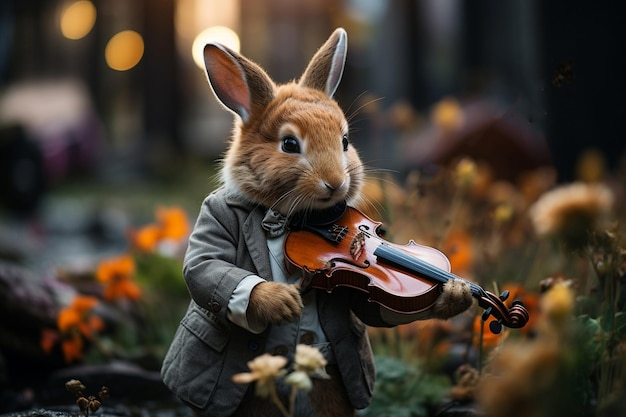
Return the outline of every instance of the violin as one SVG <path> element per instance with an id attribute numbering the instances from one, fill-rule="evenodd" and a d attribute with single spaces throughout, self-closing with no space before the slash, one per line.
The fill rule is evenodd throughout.
<path id="1" fill-rule="evenodd" d="M 450 280 L 462 280 L 469 285 L 472 296 L 478 300 L 478 305 L 484 309 L 482 320 L 487 321 L 492 315 L 494 319 L 488 326 L 493 333 L 500 333 L 503 325 L 512 328 L 521 328 L 529 321 L 529 314 L 522 302 L 515 300 L 509 309 L 504 303 L 509 297 L 508 291 L 496 295 L 450 272 L 450 263 L 447 257 L 437 249 L 418 244 L 412 240 L 406 245 L 393 244 L 383 239 L 382 223 L 374 221 L 356 209 L 342 204 L 291 221 L 284 243 L 284 255 L 292 265 L 301 269 L 307 281 L 305 286 L 331 292 L 335 287 L 344 286 L 369 293 L 369 300 L 391 311 L 402 314 L 411 314 L 425 312 L 431 308 L 442 291 L 443 284 Z"/>

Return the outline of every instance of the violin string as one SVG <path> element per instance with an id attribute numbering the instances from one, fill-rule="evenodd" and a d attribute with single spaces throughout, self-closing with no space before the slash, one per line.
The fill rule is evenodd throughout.
<path id="1" fill-rule="evenodd" d="M 473 295 L 480 300 L 488 298 L 492 307 L 494 301 L 491 296 L 487 297 L 488 293 L 481 286 L 456 275 L 450 272 L 429 263 L 419 258 L 399 249 L 394 249 L 392 244 L 374 233 L 359 228 L 360 224 L 355 227 L 345 226 L 347 229 L 341 241 L 349 238 L 351 243 L 360 233 L 367 238 L 374 239 L 382 246 L 391 253 L 402 259 L 407 260 L 412 264 L 418 265 L 425 268 L 426 279 L 431 279 L 440 280 L 437 277 L 433 278 L 428 276 L 429 272 L 442 278 L 445 282 L 451 279 L 457 279 L 468 284 Z M 524 307 L 518 305 L 516 312 L 518 313 L 516 319 L 520 320 L 522 324 L 514 327 L 522 327 L 528 320 L 528 313 Z M 508 318 L 507 309 L 501 311 L 503 317 L 497 316 L 501 320 L 506 319 L 504 324 L 510 326 L 514 323 Z M 490 314 L 495 315 L 495 311 L 490 310 Z M 429 248 L 437 251 L 435 248 Z"/>
<path id="2" fill-rule="evenodd" d="M 425 272 L 426 278 L 434 279 L 440 281 L 440 283 L 445 283 L 446 281 L 454 279 L 459 280 L 469 285 L 471 292 L 475 295 L 481 296 L 480 295 L 484 294 L 484 289 L 479 285 L 443 269 L 429 263 L 416 256 L 408 255 L 407 260 L 409 256 L 412 263 L 424 268 Z M 354 228 L 348 227 L 348 231 L 343 238 L 347 238 L 351 241 L 355 239 L 357 235 L 362 234 L 369 238 L 374 239 L 382 245 L 389 247 L 390 244 L 377 235 L 365 230 L 360 229 L 357 227 Z M 430 248 L 437 252 L 438 250 L 434 248 Z"/>

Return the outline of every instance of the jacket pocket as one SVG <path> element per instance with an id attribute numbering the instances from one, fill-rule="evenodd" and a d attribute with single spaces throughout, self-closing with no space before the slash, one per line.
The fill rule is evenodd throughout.
<path id="1" fill-rule="evenodd" d="M 196 307 L 191 307 L 183 318 L 168 352 L 163 362 L 162 375 L 164 383 L 184 402 L 196 408 L 205 408 L 214 390 L 223 366 L 225 354 L 224 350 L 228 342 L 229 337 L 225 329 L 221 328 L 215 318 L 208 313 Z"/>

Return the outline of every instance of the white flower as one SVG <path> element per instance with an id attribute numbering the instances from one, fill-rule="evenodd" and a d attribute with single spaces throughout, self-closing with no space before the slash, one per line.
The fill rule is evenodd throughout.
<path id="1" fill-rule="evenodd" d="M 544 194 L 530 209 L 529 214 L 536 232 L 539 236 L 547 236 L 558 237 L 571 246 L 578 247 L 585 243 L 588 233 L 597 229 L 610 214 L 614 201 L 614 195 L 608 187 L 602 184 L 590 184 L 578 182 L 559 187 Z"/>
<path id="2" fill-rule="evenodd" d="M 270 392 L 270 388 L 277 378 L 282 377 L 285 373 L 284 367 L 287 365 L 287 358 L 280 356 L 275 356 L 268 354 L 262 354 L 246 364 L 252 372 L 248 373 L 241 373 L 233 375 L 232 380 L 236 383 L 246 384 L 256 381 L 256 391 L 259 396 L 266 397 Z"/>
<path id="3" fill-rule="evenodd" d="M 318 349 L 308 345 L 302 344 L 296 345 L 296 351 L 294 359 L 294 369 L 297 371 L 302 371 L 311 376 L 322 378 L 330 378 L 324 369 L 327 364 L 327 361 Z"/>
<path id="4" fill-rule="evenodd" d="M 298 390 L 306 391 L 310 391 L 312 388 L 312 380 L 306 372 L 302 371 L 294 371 L 285 378 L 285 382 Z"/>

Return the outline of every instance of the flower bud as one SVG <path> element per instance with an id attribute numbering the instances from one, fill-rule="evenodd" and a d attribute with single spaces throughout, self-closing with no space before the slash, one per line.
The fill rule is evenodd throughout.
<path id="1" fill-rule="evenodd" d="M 89 411 L 92 412 L 96 412 L 101 406 L 101 402 L 95 398 L 90 401 L 89 402 Z"/>
<path id="2" fill-rule="evenodd" d="M 87 388 L 83 385 L 81 381 L 74 379 L 67 381 L 65 384 L 66 389 L 69 391 L 74 393 L 78 395 L 79 394 L 84 390 Z"/>
<path id="3" fill-rule="evenodd" d="M 99 398 L 102 400 L 109 398 L 110 394 L 108 387 L 104 386 L 102 386 L 98 394 Z"/>
<path id="4" fill-rule="evenodd" d="M 88 409 L 89 407 L 89 401 L 87 398 L 80 396 L 76 401 L 76 403 L 81 411 L 84 411 Z"/>

